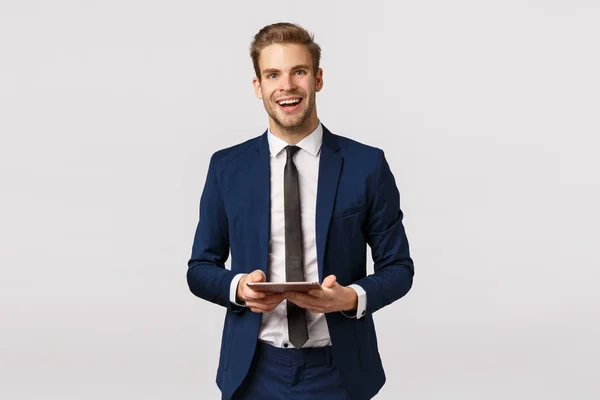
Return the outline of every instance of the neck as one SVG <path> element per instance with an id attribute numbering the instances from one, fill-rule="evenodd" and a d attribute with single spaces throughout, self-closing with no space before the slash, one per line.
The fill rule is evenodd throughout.
<path id="1" fill-rule="evenodd" d="M 320 122 L 318 118 L 315 116 L 301 125 L 294 127 L 284 127 L 278 124 L 272 119 L 270 117 L 269 128 L 273 135 L 283 140 L 292 146 L 296 144 L 309 135 L 315 130 Z"/>

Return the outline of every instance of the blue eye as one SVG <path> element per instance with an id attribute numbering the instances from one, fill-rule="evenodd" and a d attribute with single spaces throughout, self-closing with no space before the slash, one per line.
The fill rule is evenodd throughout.
<path id="1" fill-rule="evenodd" d="M 296 74 L 302 74 L 306 73 L 302 70 L 298 70 L 297 72 L 296 70 Z"/>
<path id="2" fill-rule="evenodd" d="M 276 75 L 275 73 L 274 73 L 271 74 L 270 75 L 269 73 L 268 78 L 272 79 L 277 76 Z"/>

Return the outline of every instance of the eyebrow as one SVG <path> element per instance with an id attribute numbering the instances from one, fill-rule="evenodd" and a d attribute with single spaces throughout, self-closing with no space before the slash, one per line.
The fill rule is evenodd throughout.
<path id="1" fill-rule="evenodd" d="M 297 65 L 291 68 L 291 70 L 308 69 L 309 69 L 309 66 L 306 64 L 300 64 L 302 65 Z M 261 72 L 264 74 L 268 74 L 273 73 L 280 72 L 280 70 L 270 68 L 272 69 L 266 69 Z"/>

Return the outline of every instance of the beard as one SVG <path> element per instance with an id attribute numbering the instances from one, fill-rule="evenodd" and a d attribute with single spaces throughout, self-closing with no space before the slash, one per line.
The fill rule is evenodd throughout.
<path id="1" fill-rule="evenodd" d="M 310 117 L 314 109 L 315 98 L 314 93 L 310 99 L 303 97 L 303 102 L 307 102 L 309 99 L 309 104 L 294 115 L 285 115 L 283 111 L 279 107 L 279 106 L 275 101 L 271 102 L 263 101 L 265 109 L 271 118 L 282 132 L 288 132 L 290 133 L 301 132 L 307 128 L 307 126 L 310 122 Z"/>

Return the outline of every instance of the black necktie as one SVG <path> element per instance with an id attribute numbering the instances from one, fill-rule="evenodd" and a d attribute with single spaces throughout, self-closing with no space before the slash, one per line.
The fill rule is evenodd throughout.
<path id="1" fill-rule="evenodd" d="M 285 225 L 285 255 L 286 281 L 291 282 L 299 282 L 304 281 L 303 264 L 303 255 L 300 202 L 298 178 L 298 172 L 292 158 L 300 148 L 296 146 L 286 146 L 287 158 L 284 173 L 284 203 Z M 301 348 L 308 339 L 308 333 L 306 319 L 306 310 L 289 301 L 287 303 L 287 313 L 289 337 L 291 343 L 297 348 Z"/>

